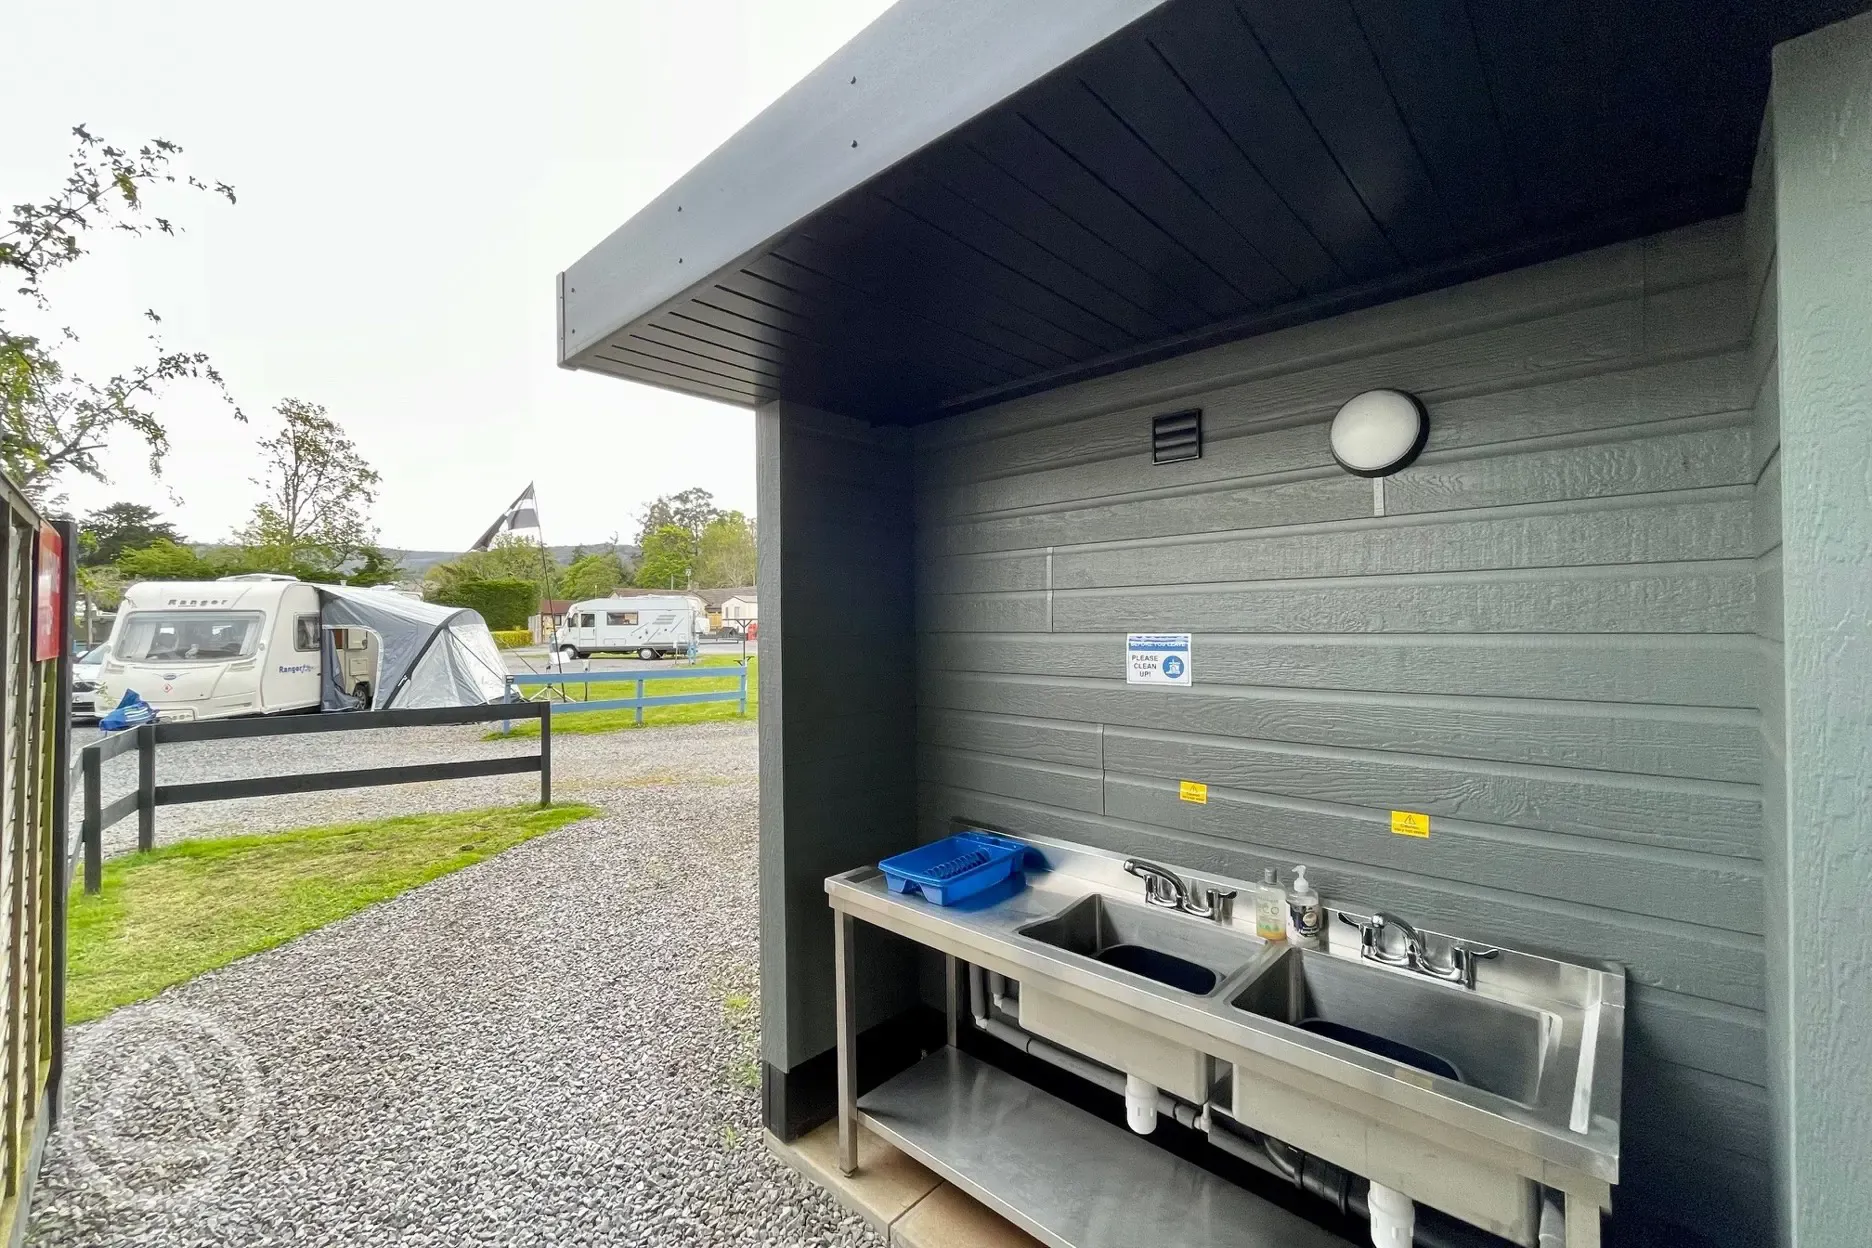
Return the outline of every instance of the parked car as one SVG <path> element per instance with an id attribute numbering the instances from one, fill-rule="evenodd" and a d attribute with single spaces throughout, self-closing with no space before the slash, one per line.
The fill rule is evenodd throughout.
<path id="1" fill-rule="evenodd" d="M 101 712 L 96 703 L 96 691 L 104 663 L 109 655 L 109 643 L 97 644 L 78 656 L 73 662 L 73 683 L 71 699 L 71 712 L 74 718 L 96 718 Z"/>

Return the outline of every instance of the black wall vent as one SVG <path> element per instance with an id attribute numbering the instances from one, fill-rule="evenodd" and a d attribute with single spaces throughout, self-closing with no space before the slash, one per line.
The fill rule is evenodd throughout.
<path id="1" fill-rule="evenodd" d="M 1152 460 L 1159 464 L 1170 463 L 1202 458 L 1201 409 L 1192 409 L 1152 417 Z"/>

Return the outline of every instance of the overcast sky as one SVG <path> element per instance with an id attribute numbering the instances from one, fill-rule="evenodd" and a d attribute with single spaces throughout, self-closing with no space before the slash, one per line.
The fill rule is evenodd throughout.
<path id="1" fill-rule="evenodd" d="M 238 426 L 205 386 L 173 389 L 161 407 L 175 443 L 163 484 L 152 479 L 134 442 L 110 454 L 111 485 L 71 484 L 71 502 L 82 511 L 118 499 L 157 504 L 194 540 L 220 539 L 245 518 L 257 497 L 255 440 L 282 396 L 324 403 L 384 477 L 376 518 L 388 546 L 462 549 L 535 477 L 547 539 L 556 543 L 634 536 L 636 510 L 652 496 L 701 484 L 726 506 L 755 511 L 752 418 L 747 412 L 555 366 L 553 278 L 883 10 L 888 0 L 546 0 L 532 5 L 404 0 L 289 6 L 241 0 L 0 0 L 8 50 L 0 54 L 0 203 L 46 197 L 64 176 L 75 122 L 122 146 L 158 136 L 183 144 L 186 170 L 235 185 L 240 203 L 172 192 L 159 205 L 187 229 L 181 238 L 108 239 L 51 288 L 58 318 L 85 338 L 72 361 L 98 374 L 136 360 L 147 306 L 162 314 L 168 347 L 209 351 L 255 427 Z"/>

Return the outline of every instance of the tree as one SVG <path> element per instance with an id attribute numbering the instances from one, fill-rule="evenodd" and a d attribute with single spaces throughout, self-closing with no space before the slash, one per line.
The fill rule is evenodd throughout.
<path id="1" fill-rule="evenodd" d="M 722 513 L 715 507 L 712 493 L 698 487 L 693 487 L 672 495 L 661 496 L 647 505 L 640 517 L 641 522 L 639 544 L 644 544 L 651 535 L 668 526 L 680 527 L 689 534 L 693 543 L 699 545 L 703 533 L 709 523 Z"/>
<path id="2" fill-rule="evenodd" d="M 160 540 L 146 547 L 125 552 L 119 559 L 116 568 L 125 582 L 210 580 L 216 577 L 253 569 L 243 567 L 239 552 L 218 548 L 204 554 L 187 545 L 167 540 Z"/>
<path id="3" fill-rule="evenodd" d="M 125 552 L 161 542 L 180 544 L 183 539 L 174 525 L 159 519 L 159 514 L 153 507 L 131 502 L 120 502 L 110 504 L 84 518 L 79 534 L 80 550 L 79 563 L 83 566 L 113 566 Z"/>
<path id="4" fill-rule="evenodd" d="M 283 422 L 279 432 L 259 443 L 265 462 L 264 476 L 255 480 L 265 493 L 247 525 L 236 536 L 261 561 L 312 566 L 327 576 L 374 544 L 375 533 L 368 516 L 381 478 L 358 453 L 354 444 L 321 405 L 288 397 L 275 407 Z"/>
<path id="5" fill-rule="evenodd" d="M 755 532 L 747 517 L 737 511 L 730 511 L 719 515 L 704 528 L 699 541 L 696 571 L 697 585 L 704 587 L 751 586 L 755 580 L 757 562 Z"/>
<path id="6" fill-rule="evenodd" d="M 573 601 L 606 597 L 616 589 L 629 583 L 631 578 L 621 559 L 614 549 L 575 557 L 561 579 L 558 595 Z"/>
<path id="7" fill-rule="evenodd" d="M 692 584 L 698 543 L 688 529 L 676 524 L 666 524 L 648 533 L 641 539 L 641 554 L 637 574 L 637 584 L 641 587 L 687 590 Z"/>
<path id="8" fill-rule="evenodd" d="M 0 302 L 0 463 L 35 496 L 41 496 L 61 473 L 74 472 L 100 480 L 106 479 L 97 457 L 116 433 L 126 430 L 141 438 L 148 450 L 150 472 L 159 476 L 168 447 L 167 431 L 154 406 L 171 383 L 192 379 L 207 380 L 232 405 L 223 380 L 203 352 L 170 352 L 152 330 L 148 357 L 101 382 L 70 373 L 57 358 L 58 349 L 78 339 L 69 326 L 52 332 L 50 338 L 21 326 L 14 310 Z M 20 284 L 11 292 L 35 312 L 49 317 L 52 307 L 44 285 L 47 275 L 85 256 L 88 233 L 103 228 L 139 235 L 153 231 L 173 236 L 179 229 L 170 218 L 146 213 L 145 191 L 176 182 L 235 201 L 232 187 L 176 174 L 170 165 L 182 148 L 159 138 L 132 152 L 109 145 L 81 125 L 72 130 L 77 140 L 71 171 L 62 186 L 47 199 L 14 205 L 0 236 L 0 267 L 16 275 Z M 151 309 L 143 314 L 153 326 L 162 319 Z"/>
<path id="9" fill-rule="evenodd" d="M 424 577 L 427 596 L 436 601 L 445 601 L 442 595 L 461 582 L 473 580 L 529 580 L 546 596 L 555 596 L 562 572 L 550 551 L 535 541 L 507 534 L 496 539 L 487 550 L 470 551 L 454 559 L 431 565 Z"/>
<path id="10" fill-rule="evenodd" d="M 434 599 L 446 605 L 470 608 L 478 612 L 490 629 L 513 629 L 527 627 L 529 616 L 538 611 L 541 594 L 537 582 L 515 579 L 475 579 L 460 581 Z"/>

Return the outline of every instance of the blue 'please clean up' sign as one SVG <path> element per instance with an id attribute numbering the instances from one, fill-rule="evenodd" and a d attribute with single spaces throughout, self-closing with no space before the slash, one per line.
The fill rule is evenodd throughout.
<path id="1" fill-rule="evenodd" d="M 1190 686 L 1193 674 L 1191 634 L 1128 634 L 1126 644 L 1126 680 L 1130 684 Z"/>

